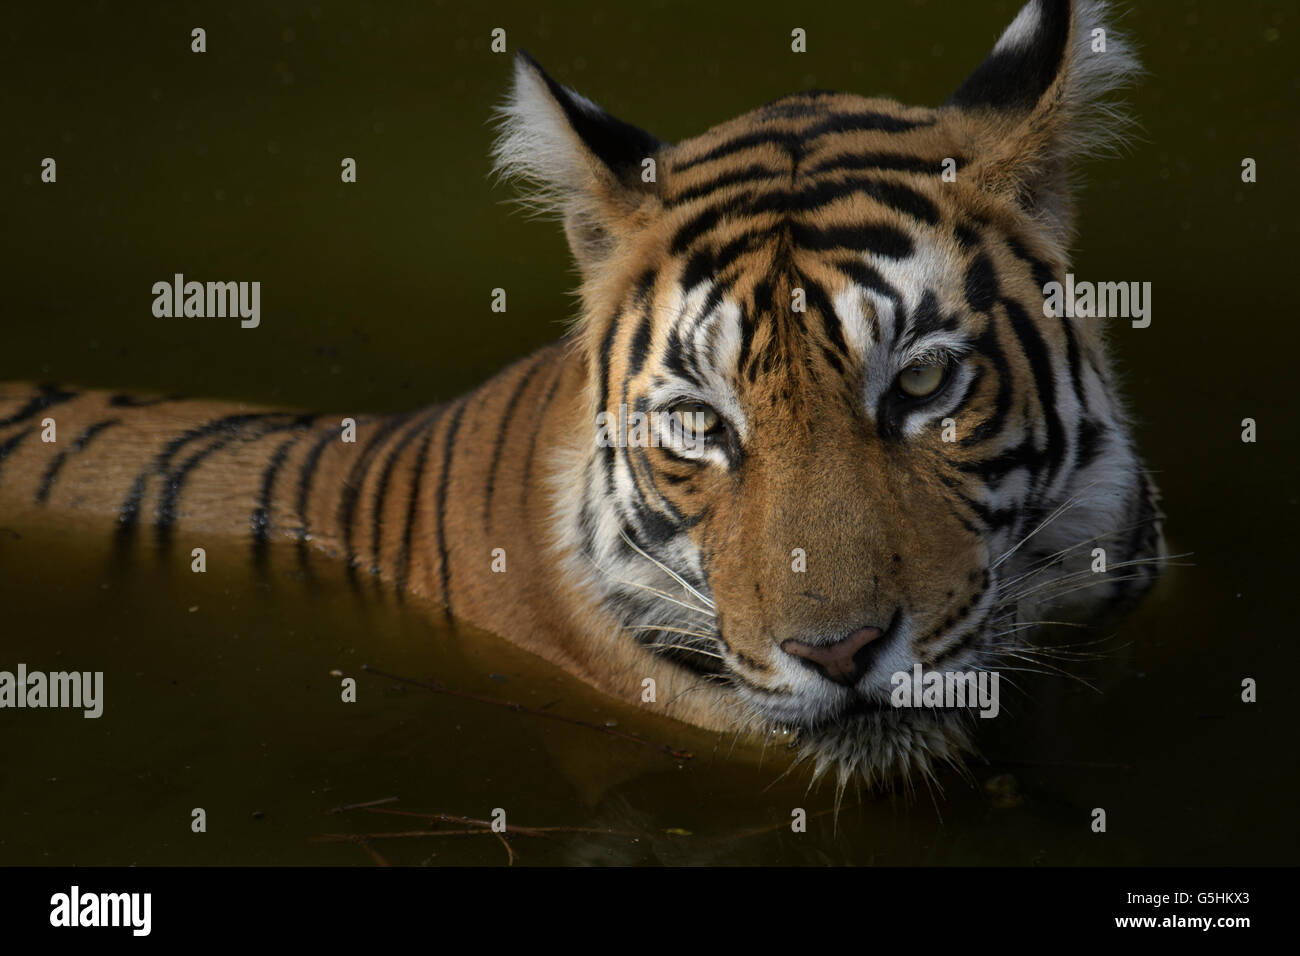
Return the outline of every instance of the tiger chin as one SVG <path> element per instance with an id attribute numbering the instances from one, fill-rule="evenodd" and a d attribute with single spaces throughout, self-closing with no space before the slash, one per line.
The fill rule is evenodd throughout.
<path id="1" fill-rule="evenodd" d="M 1065 275 L 1074 216 L 1069 174 L 1076 159 L 1117 145 L 1127 122 L 1111 98 L 1140 68 L 1102 3 L 1030 0 L 975 70 L 938 109 L 821 90 L 791 95 L 674 144 L 610 116 L 519 53 L 493 159 L 502 177 L 520 183 L 525 204 L 560 220 L 581 274 L 581 313 L 566 336 L 459 399 L 404 415 L 356 417 L 357 442 L 338 441 L 338 417 L 50 387 L 0 389 L 0 502 L 39 521 L 107 515 L 119 543 L 171 547 L 198 534 L 246 537 L 252 566 L 265 567 L 281 540 L 304 566 L 334 554 L 356 579 L 372 575 L 531 650 L 621 700 L 721 733 L 788 738 L 814 771 L 877 784 L 921 778 L 972 750 L 978 720 L 966 706 L 893 707 L 894 675 L 924 672 L 988 674 L 1028 653 L 1036 627 L 1065 612 L 1087 617 L 1135 600 L 1153 585 L 1166 559 L 1156 492 L 1137 455 L 1098 321 L 1045 315 L 1043 287 Z M 54 447 L 31 438 L 43 416 L 55 417 L 72 442 Z M 596 441 L 598 419 L 622 422 L 611 441 Z"/>

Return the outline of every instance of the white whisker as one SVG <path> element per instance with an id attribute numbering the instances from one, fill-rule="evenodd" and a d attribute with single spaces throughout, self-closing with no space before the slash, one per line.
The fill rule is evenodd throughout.
<path id="1" fill-rule="evenodd" d="M 647 553 L 641 548 L 620 528 L 619 533 L 623 540 L 640 555 L 648 560 L 667 574 L 708 608 L 712 609 L 716 606 L 713 601 L 694 587 L 680 575 L 665 564 Z"/>
<path id="2" fill-rule="evenodd" d="M 1033 537 L 1044 529 L 1069 509 L 1079 502 L 1080 497 L 1099 482 L 1093 481 L 1060 505 L 1036 528 L 1009 549 L 991 565 L 991 569 L 995 570 Z"/>

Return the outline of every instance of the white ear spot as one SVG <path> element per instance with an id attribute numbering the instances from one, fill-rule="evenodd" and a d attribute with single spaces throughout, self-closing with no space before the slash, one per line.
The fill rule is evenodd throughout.
<path id="1" fill-rule="evenodd" d="M 543 76 L 524 57 L 517 57 L 512 86 L 505 102 L 494 111 L 499 133 L 492 152 L 493 167 L 498 179 L 520 183 L 523 203 L 539 213 L 561 214 L 575 195 L 589 188 L 593 176 L 592 159 L 570 125 L 563 108 L 552 95 Z M 602 111 L 589 100 L 566 88 L 567 92 L 579 107 L 596 116 Z"/>
<path id="2" fill-rule="evenodd" d="M 993 53 L 1003 53 L 1009 50 L 1030 47 L 1041 21 L 1041 14 L 1039 0 L 1030 0 L 1019 12 L 1010 25 L 1006 28 L 993 49 Z"/>

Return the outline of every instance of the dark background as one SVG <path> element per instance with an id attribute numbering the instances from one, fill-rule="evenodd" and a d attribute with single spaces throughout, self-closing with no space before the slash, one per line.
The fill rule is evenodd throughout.
<path id="1" fill-rule="evenodd" d="M 973 763 L 974 785 L 947 774 L 942 796 L 849 798 L 833 831 L 833 790 L 725 760 L 728 744 L 627 712 L 487 636 L 473 646 L 389 600 L 253 578 L 234 551 L 223 572 L 201 576 L 150 566 L 115 574 L 101 542 L 0 527 L 0 667 L 105 669 L 108 699 L 99 722 L 67 712 L 0 712 L 0 863 L 367 862 L 360 847 L 312 840 L 322 834 L 404 829 L 412 820 L 329 808 L 398 795 L 393 807 L 484 817 L 502 805 L 523 825 L 618 826 L 641 838 L 565 833 L 519 845 L 520 861 L 1004 863 L 1263 863 L 1296 861 L 1296 381 L 1297 11 L 1294 3 L 1161 1 L 1133 4 L 1123 19 L 1150 73 L 1130 97 L 1142 129 L 1123 158 L 1089 163 L 1073 272 L 1081 279 L 1152 282 L 1152 327 L 1115 326 L 1112 341 L 1145 456 L 1164 492 L 1171 549 L 1192 554 L 1135 617 L 1106 639 L 1107 661 L 1087 673 L 1102 694 L 1063 680 L 1028 683 L 1014 719 L 982 731 L 990 764 Z M 515 213 L 489 175 L 490 115 L 508 85 L 509 57 L 489 53 L 490 30 L 501 26 L 560 80 L 664 139 L 681 139 L 780 95 L 814 85 L 935 105 L 977 64 L 1018 9 L 1016 2 L 872 2 L 847 4 L 721 3 L 556 4 L 132 3 L 10 5 L 0 23 L 0 196 L 4 302 L 0 309 L 0 377 L 215 397 L 342 411 L 391 411 L 449 398 L 557 335 L 574 308 L 572 272 L 559 228 Z M 532 703 L 560 699 L 567 713 L 689 742 L 698 756 L 684 765 L 584 731 L 361 676 L 362 701 L 342 708 L 330 670 L 365 663 Z M 243 331 L 235 319 L 155 319 L 151 285 L 178 272 L 199 280 L 261 280 L 262 327 Z M 385 840 L 381 853 L 394 862 L 504 862 L 505 850 L 492 838 Z M 793 805 L 824 814 L 800 837 L 786 826 Z M 209 809 L 209 834 L 188 832 L 193 806 Z M 1260 703 L 1239 702 L 1241 679 L 1260 681 Z M 1106 806 L 1110 832 L 1091 834 L 1088 814 Z M 789 52 L 792 27 L 808 30 L 808 54 Z M 339 182 L 342 157 L 358 160 L 358 183 Z M 58 184 L 39 182 L 43 157 L 58 160 Z M 507 288 L 509 312 L 490 312 L 490 290 Z M 207 29 L 207 53 L 190 53 L 192 27 Z M 1242 418 L 1258 420 L 1258 443 L 1240 442 Z M 1258 183 L 1240 182 L 1244 156 L 1258 160 Z"/>

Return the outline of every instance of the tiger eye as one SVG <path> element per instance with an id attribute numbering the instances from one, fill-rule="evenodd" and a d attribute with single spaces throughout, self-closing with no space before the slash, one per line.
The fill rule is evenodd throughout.
<path id="1" fill-rule="evenodd" d="M 698 436 L 706 435 L 716 430 L 721 424 L 720 416 L 714 409 L 706 404 L 698 402 L 683 402 L 672 406 L 669 410 L 684 430 Z"/>
<path id="2" fill-rule="evenodd" d="M 913 366 L 905 370 L 899 375 L 898 382 L 899 387 L 906 395 L 916 398 L 922 398 L 933 394 L 943 382 L 945 373 L 945 366 L 938 364 Z"/>

